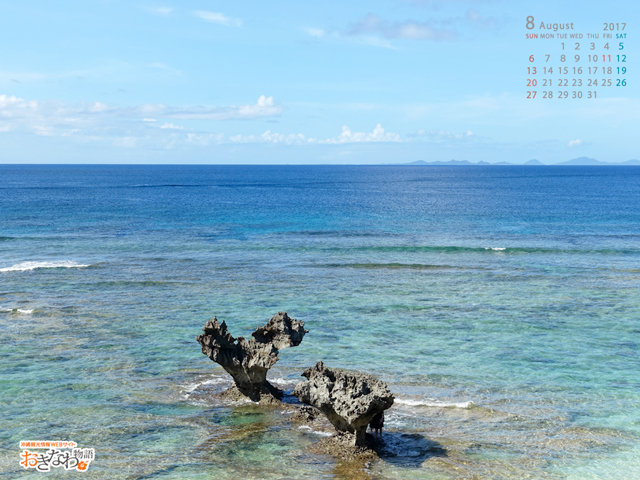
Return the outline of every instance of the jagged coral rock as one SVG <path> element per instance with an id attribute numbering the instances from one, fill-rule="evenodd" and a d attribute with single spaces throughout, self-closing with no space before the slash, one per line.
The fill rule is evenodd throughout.
<path id="1" fill-rule="evenodd" d="M 317 408 L 322 412 L 339 432 L 347 432 L 353 435 L 355 446 L 366 446 L 366 429 L 368 424 L 376 414 L 389 408 L 393 405 L 394 397 L 386 384 L 372 375 L 355 371 L 329 368 L 319 361 L 316 365 L 306 370 L 302 375 L 308 379 L 299 383 L 295 388 L 293 394 L 302 402 Z"/>
<path id="2" fill-rule="evenodd" d="M 234 338 L 228 331 L 224 321 L 220 324 L 216 317 L 208 321 L 203 328 L 203 334 L 196 337 L 202 348 L 202 352 L 215 362 L 221 365 L 232 377 L 239 392 L 254 401 L 259 401 L 264 394 L 270 394 L 277 397 L 279 392 L 266 379 L 267 372 L 278 360 L 278 350 L 299 345 L 308 330 L 304 330 L 304 322 L 289 317 L 286 312 L 279 312 L 263 326 L 256 329 L 252 334 L 253 338 L 247 340 L 243 337 Z"/>

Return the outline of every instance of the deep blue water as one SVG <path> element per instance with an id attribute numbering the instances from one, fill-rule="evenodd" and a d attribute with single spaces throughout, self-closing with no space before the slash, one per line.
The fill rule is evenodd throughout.
<path id="1" fill-rule="evenodd" d="M 229 385 L 223 371 L 202 355 L 194 337 L 211 316 L 226 320 L 234 336 L 247 335 L 279 310 L 304 321 L 310 333 L 299 347 L 283 351 L 269 378 L 290 390 L 303 370 L 320 359 L 331 366 L 365 370 L 387 381 L 398 400 L 387 416 L 390 454 L 359 472 L 360 478 L 637 478 L 640 474 L 640 167 L 186 166 L 0 166 L 0 404 L 4 419 L 0 435 L 0 477 L 19 478 L 34 474 L 19 467 L 20 440 L 73 440 L 97 451 L 86 478 L 349 478 L 356 473 L 333 460 L 308 453 L 306 447 L 321 437 L 292 425 L 285 413 L 256 406 L 212 405 L 197 399 L 193 392 Z"/>

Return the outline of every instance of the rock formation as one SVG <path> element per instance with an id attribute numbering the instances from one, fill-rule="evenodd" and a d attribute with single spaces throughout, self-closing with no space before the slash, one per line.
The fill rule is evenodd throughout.
<path id="1" fill-rule="evenodd" d="M 386 384 L 372 375 L 350 370 L 328 368 L 321 361 L 307 370 L 301 375 L 309 379 L 298 384 L 295 388 L 293 394 L 302 402 L 317 408 L 322 412 L 339 432 L 347 432 L 353 435 L 355 446 L 362 447 L 366 446 L 366 429 L 368 424 L 376 414 L 389 408 L 393 405 L 394 399 L 393 395 Z"/>
<path id="2" fill-rule="evenodd" d="M 240 393 L 254 401 L 260 401 L 262 395 L 266 394 L 278 397 L 280 392 L 266 380 L 267 371 L 278 361 L 278 350 L 299 345 L 308 330 L 304 330 L 304 322 L 289 317 L 286 312 L 279 312 L 262 327 L 258 327 L 252 334 L 253 338 L 247 340 L 243 337 L 234 338 L 228 333 L 226 323 L 219 323 L 216 317 L 206 323 L 203 329 L 203 334 L 196 337 L 202 348 L 202 352 L 215 362 L 221 365 L 233 378 L 236 387 Z"/>

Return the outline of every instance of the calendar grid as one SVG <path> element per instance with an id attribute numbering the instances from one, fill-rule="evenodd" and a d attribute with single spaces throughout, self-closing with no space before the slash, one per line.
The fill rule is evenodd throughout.
<path id="1" fill-rule="evenodd" d="M 526 20 L 528 55 L 528 64 L 526 68 L 526 98 L 531 100 L 570 99 L 596 100 L 628 85 L 627 80 L 629 57 L 625 44 L 628 33 L 627 22 L 601 22 L 597 29 L 581 28 L 573 22 L 561 23 L 552 23 L 536 20 L 535 16 L 528 16 Z"/>

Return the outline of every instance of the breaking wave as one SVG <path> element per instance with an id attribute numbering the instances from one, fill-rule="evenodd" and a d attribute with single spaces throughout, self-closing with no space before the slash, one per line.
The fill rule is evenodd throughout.
<path id="1" fill-rule="evenodd" d="M 24 309 L 16 308 L 10 309 L 4 308 L 0 308 L 0 312 L 9 313 L 30 314 L 34 313 L 34 308 L 28 309 Z"/>
<path id="2" fill-rule="evenodd" d="M 8 267 L 0 268 L 0 272 L 16 272 L 29 271 L 37 269 L 56 268 L 83 268 L 91 266 L 86 264 L 81 264 L 71 261 L 45 262 L 37 262 L 31 261 L 29 262 L 22 262 L 18 264 Z"/>
<path id="3" fill-rule="evenodd" d="M 206 385 L 215 385 L 232 384 L 231 379 L 226 377 L 214 377 L 203 381 L 185 385 L 181 386 L 184 388 L 187 395 L 193 392 L 197 389 Z"/>

